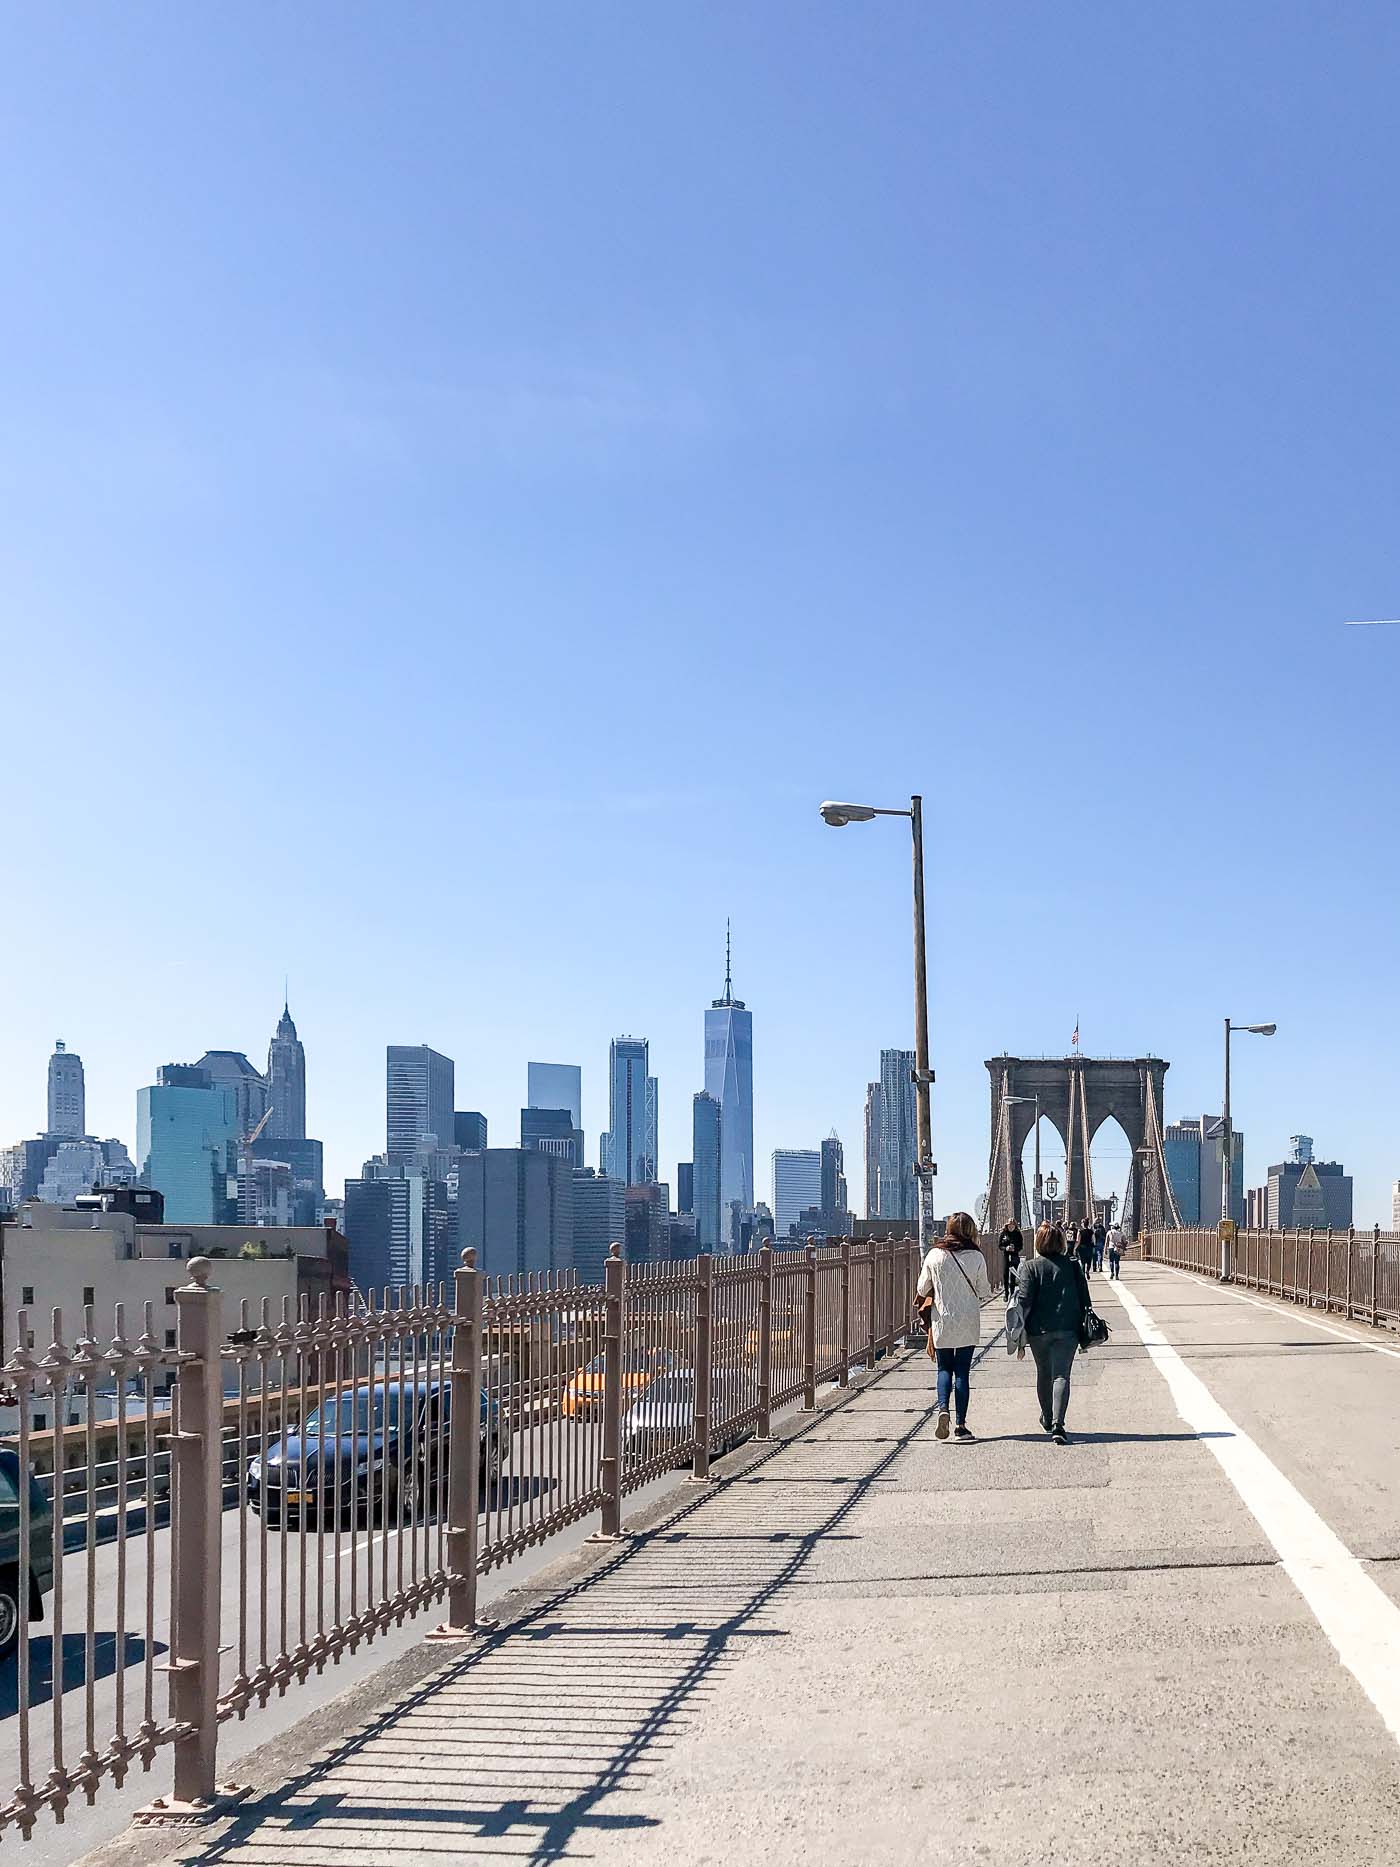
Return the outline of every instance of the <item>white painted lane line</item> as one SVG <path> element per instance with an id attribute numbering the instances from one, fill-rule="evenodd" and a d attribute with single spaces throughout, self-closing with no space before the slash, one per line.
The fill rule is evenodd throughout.
<path id="1" fill-rule="evenodd" d="M 1333 1324 L 1324 1323 L 1300 1313 L 1297 1306 L 1266 1300 L 1245 1292 L 1232 1285 L 1215 1283 L 1216 1288 L 1240 1301 L 1275 1315 L 1355 1344 L 1378 1354 L 1400 1360 L 1400 1349 L 1387 1346 Z M 1213 1281 L 1196 1273 L 1153 1262 L 1151 1268 L 1198 1282 Z"/>
<path id="2" fill-rule="evenodd" d="M 1240 1430 L 1203 1383 L 1168 1342 L 1140 1300 L 1119 1281 L 1115 1292 L 1148 1352 L 1165 1379 L 1182 1420 L 1200 1436 L 1279 1555 L 1281 1563 L 1344 1664 L 1360 1684 L 1393 1737 L 1400 1744 L 1400 1609 L 1381 1589 L 1306 1499 L 1250 1438 Z"/>

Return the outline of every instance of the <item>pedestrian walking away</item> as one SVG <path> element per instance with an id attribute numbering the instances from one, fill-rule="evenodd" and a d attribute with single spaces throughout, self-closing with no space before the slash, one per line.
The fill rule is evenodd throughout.
<path id="1" fill-rule="evenodd" d="M 1014 1220 L 1009 1220 L 1003 1227 L 998 1240 L 998 1245 L 1002 1261 L 1002 1290 L 1003 1300 L 1009 1301 L 1014 1290 L 1017 1272 L 1023 1255 L 1024 1243 L 1022 1230 Z"/>
<path id="2" fill-rule="evenodd" d="M 956 1212 L 948 1219 L 944 1238 L 932 1247 L 924 1260 L 916 1290 L 929 1315 L 929 1354 L 936 1364 L 938 1417 L 935 1436 L 946 1441 L 950 1428 L 950 1401 L 955 1423 L 952 1437 L 963 1442 L 975 1438 L 967 1424 L 971 1364 L 981 1338 L 981 1308 L 993 1295 L 974 1220 L 966 1212 Z"/>
<path id="3" fill-rule="evenodd" d="M 1081 1261 L 1067 1252 L 1062 1228 L 1046 1222 L 1037 1231 L 1034 1257 L 1022 1264 L 1017 1283 L 1017 1300 L 1023 1317 L 1027 1343 L 1035 1362 L 1041 1426 L 1059 1445 L 1067 1445 L 1066 1418 L 1074 1357 L 1079 1345 L 1081 1325 L 1090 1306 L 1087 1272 Z"/>
<path id="4" fill-rule="evenodd" d="M 1123 1237 L 1122 1229 L 1116 1222 L 1108 1228 L 1106 1241 L 1110 1280 L 1119 1279 Z"/>
<path id="5" fill-rule="evenodd" d="M 1070 1241 L 1071 1247 L 1087 1275 L 1093 1267 L 1093 1226 L 1087 1218 L 1078 1223 Z"/>
<path id="6" fill-rule="evenodd" d="M 1093 1267 L 1095 1271 L 1102 1272 L 1103 1268 L 1107 1230 L 1105 1223 L 1100 1219 L 1094 1223 L 1093 1232 Z"/>

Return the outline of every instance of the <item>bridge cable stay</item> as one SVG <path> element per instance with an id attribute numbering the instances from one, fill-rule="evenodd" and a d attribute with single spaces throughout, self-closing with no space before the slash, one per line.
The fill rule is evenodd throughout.
<path id="1" fill-rule="evenodd" d="M 1149 1225 L 1146 1229 L 1160 1229 L 1161 1222 L 1169 1221 L 1171 1228 L 1180 1229 L 1182 1222 L 1166 1165 L 1163 1140 L 1156 1102 L 1155 1087 L 1150 1069 L 1146 1077 L 1146 1113 L 1153 1168 L 1152 1178 L 1156 1184 L 1154 1190 L 1158 1197 L 1152 1202 L 1158 1210 L 1149 1214 Z"/>

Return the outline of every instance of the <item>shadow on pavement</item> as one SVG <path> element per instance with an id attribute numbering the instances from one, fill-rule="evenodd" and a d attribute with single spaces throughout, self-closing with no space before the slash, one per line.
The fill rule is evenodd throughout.
<path id="1" fill-rule="evenodd" d="M 132 1634 L 126 1635 L 120 1664 L 118 1658 L 117 1637 L 114 1631 L 98 1631 L 94 1639 L 93 1680 L 105 1679 L 120 1669 L 144 1662 L 148 1650 L 145 1642 Z M 51 1702 L 53 1695 L 53 1636 L 31 1634 L 29 1646 L 29 1704 L 32 1709 Z M 62 1645 L 62 1694 L 82 1691 L 85 1677 L 85 1637 L 81 1634 L 64 1634 Z M 18 1661 L 8 1662 L 0 1673 L 0 1720 L 17 1714 L 19 1689 Z M 152 1649 L 158 1656 L 168 1649 L 157 1641 Z"/>

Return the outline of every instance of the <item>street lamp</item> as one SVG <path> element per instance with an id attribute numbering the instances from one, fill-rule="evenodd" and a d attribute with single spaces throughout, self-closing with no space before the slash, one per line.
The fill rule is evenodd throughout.
<path id="1" fill-rule="evenodd" d="M 929 1051 L 922 814 L 922 796 L 913 795 L 908 810 L 883 808 L 846 802 L 824 801 L 819 808 L 822 818 L 830 827 L 844 827 L 852 823 L 867 822 L 881 815 L 908 818 L 911 822 L 913 853 L 913 917 L 915 1008 L 915 1068 L 913 1075 L 916 1094 L 918 1224 L 921 1252 L 930 1248 L 933 1207 L 931 1181 L 936 1169 L 932 1160 Z"/>
<path id="2" fill-rule="evenodd" d="M 1231 1117 L 1231 1040 L 1233 1035 L 1240 1032 L 1272 1038 L 1278 1028 L 1275 1023 L 1239 1024 L 1225 1018 L 1224 1088 L 1221 1143 L 1222 1163 L 1221 1198 L 1221 1280 L 1229 1282 L 1232 1272 L 1232 1241 L 1227 1222 L 1232 1222 L 1232 1170 L 1233 1136 Z"/>
<path id="3" fill-rule="evenodd" d="M 1033 1104 L 1035 1111 L 1034 1123 L 1035 1155 L 1033 1212 L 1033 1229 L 1039 1226 L 1041 1219 L 1041 1197 L 1040 1100 L 1038 1094 L 1031 1096 L 1016 1096 L 1004 1095 L 1002 1099 L 1004 1105 L 1021 1104 Z"/>

